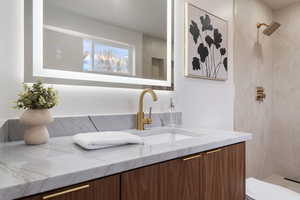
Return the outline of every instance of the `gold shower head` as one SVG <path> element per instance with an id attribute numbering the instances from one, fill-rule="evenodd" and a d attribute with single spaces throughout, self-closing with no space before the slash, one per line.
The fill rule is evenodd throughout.
<path id="1" fill-rule="evenodd" d="M 266 28 L 263 32 L 265 35 L 270 36 L 281 26 L 281 24 L 277 22 L 273 22 L 269 25 L 264 23 L 261 23 L 257 24 L 257 28 L 259 29 L 263 26 L 266 26 Z"/>

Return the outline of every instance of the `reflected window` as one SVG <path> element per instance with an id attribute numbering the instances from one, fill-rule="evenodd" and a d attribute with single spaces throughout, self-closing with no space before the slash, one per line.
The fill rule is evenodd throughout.
<path id="1" fill-rule="evenodd" d="M 119 47 L 117 43 L 110 42 L 112 45 L 102 43 L 96 40 L 84 39 L 83 42 L 83 71 L 86 72 L 103 73 L 125 75 L 134 75 L 134 71 L 132 66 L 133 64 L 133 48 Z"/>
<path id="2" fill-rule="evenodd" d="M 129 57 L 129 50 L 127 49 L 114 47 L 97 42 L 95 42 L 94 45 L 94 63 L 93 72 L 100 72 L 117 73 L 121 73 L 130 74 Z"/>
<path id="3" fill-rule="evenodd" d="M 93 54 L 92 49 L 92 40 L 83 40 L 83 71 L 91 71 L 93 70 L 93 66 L 92 55 Z"/>
<path id="4" fill-rule="evenodd" d="M 50 26 L 44 26 L 44 56 L 44 67 L 50 69 L 55 69 L 59 70 L 80 72 L 95 73 L 129 76 L 135 76 L 135 47 L 127 44 L 102 38 L 100 38 L 64 29 Z"/>

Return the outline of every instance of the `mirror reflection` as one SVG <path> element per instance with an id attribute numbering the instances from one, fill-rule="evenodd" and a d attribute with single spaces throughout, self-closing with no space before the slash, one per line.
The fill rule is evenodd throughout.
<path id="1" fill-rule="evenodd" d="M 44 53 L 44 68 L 68 71 L 102 74 L 160 80 L 167 80 L 168 65 L 167 58 L 167 0 L 62 0 L 44 0 L 44 43 L 43 47 Z"/>

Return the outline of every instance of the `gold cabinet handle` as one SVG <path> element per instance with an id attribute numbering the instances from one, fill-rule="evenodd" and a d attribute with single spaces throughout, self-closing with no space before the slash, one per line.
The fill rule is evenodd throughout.
<path id="1" fill-rule="evenodd" d="M 45 196 L 41 199 L 45 200 L 50 199 L 55 197 L 70 193 L 85 189 L 90 187 L 90 185 L 85 185 L 83 186 L 82 186 L 74 188 L 60 192 Z"/>
<path id="2" fill-rule="evenodd" d="M 183 161 L 186 161 L 194 159 L 201 157 L 200 153 L 199 155 L 197 155 L 189 157 L 183 159 Z"/>
<path id="3" fill-rule="evenodd" d="M 212 154 L 222 151 L 222 149 L 218 149 L 216 150 L 210 151 L 205 154 Z"/>

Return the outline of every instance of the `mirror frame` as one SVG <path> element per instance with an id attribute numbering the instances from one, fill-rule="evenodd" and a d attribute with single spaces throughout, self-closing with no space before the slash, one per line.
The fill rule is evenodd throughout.
<path id="1" fill-rule="evenodd" d="M 32 49 L 33 53 L 32 57 L 33 61 L 31 78 L 26 73 L 24 78 L 25 82 L 32 82 L 37 79 L 40 78 L 47 83 L 56 84 L 90 85 L 96 86 L 113 87 L 138 88 L 152 87 L 156 89 L 169 90 L 174 90 L 173 75 L 174 72 L 173 67 L 173 43 L 174 41 L 173 36 L 174 24 L 173 19 L 174 13 L 174 0 L 167 0 L 167 80 L 160 80 L 148 79 L 133 77 L 118 76 L 102 74 L 96 74 L 81 72 L 75 72 L 51 69 L 44 68 L 43 59 L 43 42 L 44 14 L 43 16 L 44 8 L 44 0 L 32 0 L 32 14 L 33 32 L 32 39 L 33 37 Z"/>

